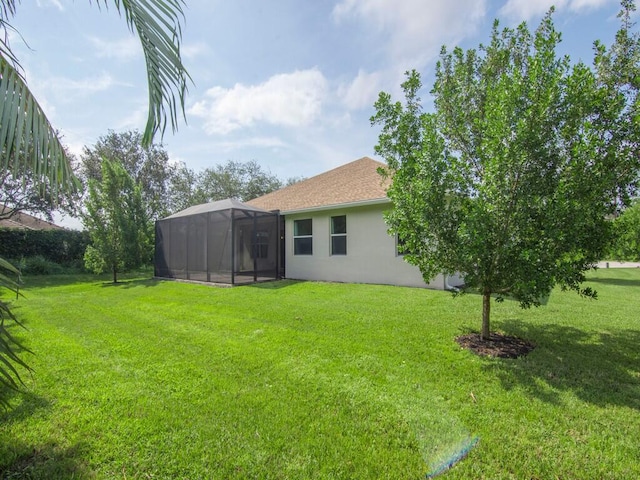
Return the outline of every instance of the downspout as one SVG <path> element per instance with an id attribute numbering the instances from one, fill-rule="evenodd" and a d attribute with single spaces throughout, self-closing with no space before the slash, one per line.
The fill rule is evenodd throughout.
<path id="1" fill-rule="evenodd" d="M 253 221 L 252 244 L 253 242 L 252 248 L 253 258 L 254 282 L 258 281 L 258 250 L 257 240 L 258 236 L 257 227 L 257 212 L 253 212 Z"/>
<path id="2" fill-rule="evenodd" d="M 210 225 L 210 217 L 211 215 L 209 211 L 207 214 L 206 212 L 205 241 L 205 254 L 206 270 L 206 274 L 207 282 L 211 282 L 211 275 L 209 263 L 209 244 L 208 240 Z"/>
<path id="3" fill-rule="evenodd" d="M 234 285 L 235 283 L 235 261 L 236 263 L 235 254 L 235 239 L 234 210 L 230 208 L 230 215 L 231 237 L 231 284 Z"/>
<path id="4" fill-rule="evenodd" d="M 280 237 L 281 233 L 280 217 L 279 210 L 274 212 L 276 216 L 276 236 L 275 249 L 276 253 L 275 274 L 275 280 L 281 280 L 280 271 L 280 258 L 281 252 L 280 254 L 281 241 Z"/>

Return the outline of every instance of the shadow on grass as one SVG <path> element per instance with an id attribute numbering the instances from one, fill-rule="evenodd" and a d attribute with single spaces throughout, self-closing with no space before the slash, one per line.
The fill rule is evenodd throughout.
<path id="1" fill-rule="evenodd" d="M 50 443 L 31 445 L 17 443 L 14 439 L 10 439 L 0 444 L 0 479 L 83 479 L 94 478 L 82 459 L 87 447 L 81 443 L 66 447 Z M 13 405 L 8 408 L 0 410 L 0 423 L 5 424 L 22 421 L 41 410 L 50 408 L 51 403 L 44 398 L 29 392 L 19 392 L 2 386 L 0 394 Z"/>
<path id="2" fill-rule="evenodd" d="M 11 445 L 0 445 L 1 458 L 0 465 L 0 479 L 42 479 L 53 480 L 82 479 L 94 478 L 82 457 L 82 453 L 87 447 L 82 443 L 78 443 L 69 447 L 64 447 L 54 444 L 48 444 L 33 446 L 11 443 Z"/>
<path id="3" fill-rule="evenodd" d="M 115 283 L 112 281 L 105 282 L 100 285 L 104 288 L 112 287 L 127 289 L 141 286 L 144 287 L 154 287 L 160 284 L 162 280 L 157 279 L 153 278 L 145 278 L 143 279 L 123 280 L 119 280 Z"/>
<path id="4" fill-rule="evenodd" d="M 613 278 L 589 278 L 588 281 L 590 282 L 603 284 L 608 285 L 630 287 L 640 287 L 640 279 L 635 279 Z"/>
<path id="5" fill-rule="evenodd" d="M 299 280 L 278 280 L 262 282 L 252 283 L 241 286 L 260 289 L 271 290 L 275 290 L 284 288 L 304 282 Z"/>
<path id="6" fill-rule="evenodd" d="M 62 274 L 58 275 L 39 275 L 23 276 L 23 284 L 20 290 L 27 290 L 30 288 L 36 288 L 56 286 L 64 286 L 79 283 L 86 283 L 95 282 L 99 277 L 89 274 Z"/>
<path id="7" fill-rule="evenodd" d="M 27 276 L 23 277 L 23 284 L 19 291 L 27 291 L 31 288 L 53 287 L 58 286 L 65 286 L 82 283 L 90 283 L 103 282 L 106 284 L 112 284 L 112 274 L 102 274 L 98 275 L 87 273 L 82 274 L 37 275 Z M 130 282 L 148 282 L 153 281 L 152 273 L 146 272 L 132 272 L 120 274 L 118 284 Z"/>
<path id="8" fill-rule="evenodd" d="M 504 332 L 534 342 L 536 349 L 526 357 L 515 360 L 490 360 L 485 367 L 495 373 L 507 390 L 517 386 L 523 388 L 531 395 L 541 400 L 559 404 L 561 392 L 569 391 L 582 400 L 599 406 L 616 405 L 640 410 L 640 330 L 613 330 L 606 332 L 587 331 L 568 326 L 552 324 L 535 325 L 517 320 L 507 320 L 496 325 Z"/>
<path id="9" fill-rule="evenodd" d="M 0 389 L 0 396 L 12 405 L 12 406 L 0 409 L 0 423 L 5 424 L 23 420 L 32 415 L 36 412 L 43 409 L 48 409 L 51 405 L 49 401 L 44 398 L 22 390 L 15 390 L 3 385 Z M 15 400 L 19 398 L 19 405 Z"/>
<path id="10" fill-rule="evenodd" d="M 16 318 L 3 321 L 2 331 L 0 333 L 0 340 L 2 347 L 0 354 L 2 358 L 1 366 L 15 382 L 15 387 L 21 389 L 26 377 L 32 373 L 29 364 L 33 356 L 34 352 L 27 346 L 28 342 L 29 332 L 26 319 L 20 318 L 19 312 L 20 306 L 11 305 L 11 309 Z M 0 384 L 0 399 L 12 398 L 11 392 L 16 391 L 4 384 Z M 14 355 L 18 357 L 18 361 L 11 357 Z M 24 365 L 19 363 L 24 361 Z"/>

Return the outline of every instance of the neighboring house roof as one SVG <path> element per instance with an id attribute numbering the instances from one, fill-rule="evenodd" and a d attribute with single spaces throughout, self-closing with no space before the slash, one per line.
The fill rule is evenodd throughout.
<path id="1" fill-rule="evenodd" d="M 283 213 L 328 208 L 335 206 L 349 204 L 385 203 L 389 201 L 385 194 L 391 179 L 385 179 L 377 172 L 379 168 L 386 165 L 368 157 L 364 157 L 326 172 L 249 201 L 245 204 L 269 210 L 279 210 Z"/>
<path id="2" fill-rule="evenodd" d="M 0 228 L 27 230 L 62 230 L 64 228 L 47 221 L 38 218 L 23 212 L 17 212 L 9 218 L 0 220 Z M 0 208 L 0 214 L 7 210 L 8 210 L 3 204 Z"/>
<path id="3" fill-rule="evenodd" d="M 234 199 L 225 199 L 217 201 L 193 206 L 173 214 L 164 219 L 168 219 L 193 215 L 203 213 L 235 209 L 268 213 L 268 211 L 255 206 L 251 206 Z"/>

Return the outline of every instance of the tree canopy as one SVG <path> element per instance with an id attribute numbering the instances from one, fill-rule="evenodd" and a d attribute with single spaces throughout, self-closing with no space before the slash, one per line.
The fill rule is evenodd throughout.
<path id="1" fill-rule="evenodd" d="M 623 35 L 618 35 L 617 44 L 608 51 L 600 46 L 593 69 L 555 53 L 561 37 L 552 22 L 552 9 L 533 33 L 525 25 L 500 30 L 496 20 L 489 44 L 465 51 L 458 47 L 452 51 L 442 48 L 431 93 L 434 99 L 434 112 L 425 114 L 419 95 L 422 87 L 419 73 L 409 71 L 403 86 L 405 102 L 393 102 L 389 94 L 381 92 L 372 122 L 383 127 L 375 150 L 387 161 L 386 173 L 393 180 L 388 192 L 394 207 L 386 216 L 390 231 L 405 241 L 406 260 L 418 266 L 427 282 L 439 273 L 462 273 L 467 289 L 483 295 L 482 338 L 489 338 L 491 297 L 517 299 L 523 307 L 538 306 L 556 284 L 594 298 L 595 291 L 582 287 L 586 272 L 604 255 L 611 226 L 606 217 L 627 200 L 638 171 L 638 156 L 631 153 L 636 134 L 631 121 L 637 90 L 619 70 L 614 79 L 604 64 L 626 65 L 627 73 L 638 66 L 636 59 L 625 57 L 638 49 L 636 39 L 632 48 L 618 48 Z M 620 129 L 621 124 L 635 132 Z"/>
<path id="2" fill-rule="evenodd" d="M 631 261 L 637 262 L 640 261 L 640 199 L 637 199 L 628 207 L 613 222 L 614 236 L 612 244 L 609 251 L 609 258 L 614 260 Z"/>
<path id="3" fill-rule="evenodd" d="M 141 189 L 119 162 L 104 159 L 101 166 L 102 170 L 101 180 L 89 179 L 88 197 L 85 203 L 86 211 L 83 215 L 83 220 L 92 241 L 85 254 L 85 263 L 88 269 L 96 273 L 107 271 L 113 273 L 113 282 L 117 283 L 117 273 L 138 267 L 150 261 L 151 242 L 150 223 L 143 206 Z"/>
<path id="4" fill-rule="evenodd" d="M 53 221 L 53 211 L 57 210 L 72 215 L 76 215 L 82 190 L 73 185 L 69 188 L 63 189 L 52 183 L 50 179 L 33 171 L 29 163 L 20 165 L 15 168 L 0 172 L 0 218 L 10 218 L 19 212 L 26 212 Z M 66 153 L 68 159 L 72 160 L 72 173 L 75 173 L 75 163 L 71 154 Z"/>
<path id="5" fill-rule="evenodd" d="M 170 163 L 168 152 L 160 145 L 154 144 L 143 146 L 141 133 L 137 131 L 114 132 L 110 131 L 107 135 L 101 136 L 92 147 L 85 146 L 80 161 L 80 176 L 86 183 L 91 179 L 100 181 L 102 177 L 102 164 L 104 160 L 118 162 L 131 177 L 134 182 L 140 186 L 144 205 L 149 219 L 157 219 L 166 215 L 170 210 L 171 196 L 170 187 L 171 179 L 175 173 L 176 166 Z"/>
<path id="6" fill-rule="evenodd" d="M 247 201 L 283 187 L 283 182 L 276 176 L 265 170 L 255 161 L 241 162 L 228 159 L 226 163 L 207 168 L 197 173 L 183 165 L 178 166 L 171 180 L 171 190 L 173 213 L 193 205 L 231 198 Z M 292 178 L 286 182 L 294 183 L 300 179 Z"/>
<path id="7" fill-rule="evenodd" d="M 206 202 L 214 201 L 229 198 L 235 198 L 241 201 L 247 201 L 283 187 L 282 181 L 268 171 L 264 171 L 256 161 L 241 162 L 230 160 L 223 164 L 219 164 L 214 167 L 205 169 L 199 176 L 199 188 Z"/>

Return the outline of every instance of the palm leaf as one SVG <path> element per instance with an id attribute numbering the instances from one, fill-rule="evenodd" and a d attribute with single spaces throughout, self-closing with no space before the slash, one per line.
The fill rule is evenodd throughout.
<path id="1" fill-rule="evenodd" d="M 59 188 L 74 189 L 75 181 L 70 164 L 58 137 L 41 108 L 12 62 L 0 53 L 0 147 L 2 151 L 0 158 L 0 171 L 10 171 L 17 172 L 27 170 L 34 172 L 35 178 L 42 183 L 48 182 L 55 193 Z"/>
<path id="2" fill-rule="evenodd" d="M 13 16 L 15 13 L 16 0 L 0 0 L 0 23 L 4 23 L 8 17 Z"/>
<path id="3" fill-rule="evenodd" d="M 148 118 L 142 140 L 143 146 L 149 146 L 159 129 L 163 136 L 168 120 L 174 133 L 178 129 L 178 108 L 184 113 L 185 96 L 187 91 L 186 82 L 191 79 L 182 63 L 180 52 L 181 30 L 181 20 L 184 16 L 182 8 L 184 0 L 113 0 L 118 11 L 124 14 L 130 29 L 136 32 L 141 42 L 147 68 L 149 105 Z M 179 107 L 176 103 L 176 96 L 179 102 Z M 108 1 L 104 0 L 105 7 Z"/>

